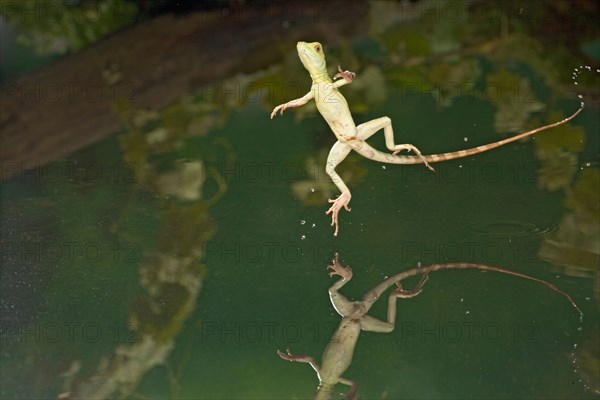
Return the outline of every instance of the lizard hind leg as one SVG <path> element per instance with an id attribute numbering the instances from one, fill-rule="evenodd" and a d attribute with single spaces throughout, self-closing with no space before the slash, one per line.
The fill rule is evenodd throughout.
<path id="1" fill-rule="evenodd" d="M 337 280 L 329 289 L 330 300 L 337 312 L 343 317 L 351 315 L 355 310 L 354 303 L 338 292 L 339 289 L 352 279 L 353 274 L 350 266 L 343 266 L 340 262 L 338 253 L 336 253 L 331 265 L 326 268 L 333 270 L 328 274 L 331 276 L 339 275 L 342 279 Z"/>
<path id="2" fill-rule="evenodd" d="M 385 138 L 386 146 L 389 150 L 393 152 L 392 154 L 395 155 L 403 150 L 412 151 L 420 158 L 427 168 L 433 171 L 435 170 L 433 169 L 422 155 L 418 148 L 411 144 L 395 144 L 394 140 L 394 136 L 391 119 L 388 117 L 382 117 L 364 123 L 358 126 L 357 127 L 357 137 L 362 140 L 366 140 L 378 131 L 383 129 Z"/>
<path id="3" fill-rule="evenodd" d="M 335 226 L 334 236 L 337 236 L 339 229 L 339 211 L 343 208 L 350 212 L 350 209 L 348 205 L 351 199 L 351 194 L 349 189 L 335 170 L 338 164 L 345 159 L 352 149 L 348 144 L 337 141 L 330 151 L 327 160 L 326 172 L 341 192 L 340 196 L 334 200 L 329 198 L 329 203 L 333 204 L 326 213 L 327 215 L 331 214 L 332 219 L 331 226 Z"/>
<path id="4" fill-rule="evenodd" d="M 415 297 L 422 292 L 424 284 L 428 281 L 429 277 L 428 274 L 424 274 L 418 284 L 413 289 L 409 290 L 404 290 L 400 282 L 396 282 L 397 288 L 390 295 L 390 297 L 409 298 Z"/>

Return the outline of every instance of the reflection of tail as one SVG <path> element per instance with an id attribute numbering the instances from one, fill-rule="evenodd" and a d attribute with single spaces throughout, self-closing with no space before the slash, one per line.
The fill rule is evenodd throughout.
<path id="1" fill-rule="evenodd" d="M 373 148 L 364 141 L 358 146 L 352 148 L 363 156 L 372 160 L 385 163 L 396 164 L 419 164 L 425 162 L 432 163 L 455 159 L 469 156 L 484 152 L 504 145 L 534 134 L 538 132 L 559 126 L 575 118 L 583 109 L 583 104 L 582 102 L 580 108 L 572 115 L 560 121 L 540 127 L 534 129 L 496 142 L 464 150 L 446 153 L 420 156 L 400 156 L 384 153 Z"/>
<path id="2" fill-rule="evenodd" d="M 486 271 L 492 271 L 512 275 L 534 281 L 542 284 L 554 291 L 566 297 L 580 314 L 580 320 L 584 315 L 570 295 L 563 291 L 553 284 L 547 281 L 524 274 L 499 267 L 469 263 L 447 263 L 445 264 L 434 264 L 427 266 L 415 268 L 398 273 L 386 279 L 368 292 L 363 296 L 363 301 L 371 304 L 377 300 L 386 290 L 402 280 L 414 276 L 424 274 L 446 269 L 478 269 Z"/>

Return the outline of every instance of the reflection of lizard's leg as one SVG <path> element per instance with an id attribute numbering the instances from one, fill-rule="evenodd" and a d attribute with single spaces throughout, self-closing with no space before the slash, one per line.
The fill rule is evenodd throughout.
<path id="1" fill-rule="evenodd" d="M 396 313 L 396 302 L 397 298 L 411 298 L 416 296 L 421 293 L 424 285 L 428 279 L 428 275 L 424 274 L 419 282 L 416 287 L 411 290 L 404 290 L 399 282 L 396 283 L 398 288 L 393 291 L 390 295 L 388 299 L 388 314 L 387 319 L 389 323 L 393 326 L 395 325 Z"/>
<path id="2" fill-rule="evenodd" d="M 351 400 L 355 399 L 355 395 L 358 389 L 358 383 L 354 381 L 346 379 L 347 378 L 340 378 L 339 381 L 341 383 L 350 386 L 351 388 L 345 397 L 349 400 Z"/>
<path id="3" fill-rule="evenodd" d="M 395 327 L 396 311 L 396 306 L 397 298 L 411 298 L 418 295 L 422 290 L 423 286 L 428 279 L 428 275 L 425 274 L 415 288 L 411 290 L 404 290 L 399 282 L 397 282 L 398 288 L 391 293 L 388 299 L 388 309 L 387 322 L 382 321 L 373 317 L 366 315 L 361 319 L 361 329 L 367 331 L 387 333 L 393 331 Z"/>
<path id="4" fill-rule="evenodd" d="M 349 315 L 353 312 L 354 308 L 351 301 L 337 291 L 351 279 L 352 279 L 352 270 L 349 266 L 345 268 L 339 261 L 339 256 L 336 252 L 335 258 L 332 260 L 333 264 L 327 267 L 333 271 L 328 274 L 331 276 L 338 275 L 342 277 L 342 278 L 336 281 L 329 289 L 330 299 L 334 307 L 339 314 L 344 317 Z"/>
<path id="5" fill-rule="evenodd" d="M 423 162 L 429 169 L 433 170 L 433 168 L 426 162 L 418 148 L 410 144 L 400 144 L 396 145 L 394 141 L 394 135 L 391 120 L 389 117 L 382 117 L 364 123 L 357 126 L 357 135 L 360 140 L 366 140 L 378 131 L 383 129 L 387 148 L 392 151 L 394 155 L 404 150 L 412 151 L 421 158 Z"/>
<path id="6" fill-rule="evenodd" d="M 351 198 L 350 191 L 336 171 L 335 168 L 340 162 L 344 160 L 351 150 L 351 147 L 347 144 L 337 141 L 332 148 L 328 156 L 326 170 L 327 173 L 341 192 L 340 196 L 336 200 L 330 199 L 329 201 L 332 205 L 326 214 L 332 214 L 332 221 L 331 226 L 335 226 L 335 231 L 334 235 L 336 237 L 339 229 L 338 218 L 338 214 L 342 207 L 349 211 L 350 211 L 348 204 Z"/>
<path id="7" fill-rule="evenodd" d="M 314 370 L 318 373 L 320 368 L 313 357 L 305 355 L 293 355 L 287 348 L 286 353 L 280 352 L 282 351 L 277 350 L 277 353 L 282 359 L 290 361 L 298 362 L 309 363 Z"/>

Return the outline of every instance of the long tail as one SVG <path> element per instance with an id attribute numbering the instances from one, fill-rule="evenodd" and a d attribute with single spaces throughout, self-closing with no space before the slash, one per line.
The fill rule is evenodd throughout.
<path id="1" fill-rule="evenodd" d="M 484 152 L 504 145 L 534 134 L 538 132 L 553 128 L 561 125 L 572 120 L 583 110 L 584 106 L 582 101 L 580 108 L 570 116 L 560 121 L 530 130 L 496 142 L 464 150 L 446 153 L 429 155 L 405 156 L 400 156 L 384 153 L 375 149 L 366 143 L 364 141 L 359 148 L 355 148 L 355 151 L 367 158 L 380 162 L 394 164 L 409 164 L 432 163 L 455 159 L 469 156 Z"/>
<path id="2" fill-rule="evenodd" d="M 425 274 L 441 270 L 450 269 L 478 269 L 488 271 L 492 271 L 516 276 L 543 284 L 553 291 L 557 292 L 566 297 L 579 313 L 582 320 L 583 314 L 570 295 L 560 289 L 555 285 L 547 281 L 499 267 L 489 266 L 481 264 L 467 263 L 447 263 L 445 264 L 434 264 L 427 266 L 416 268 L 401 272 L 386 279 L 364 295 L 363 301 L 371 305 L 388 289 L 396 283 L 413 276 Z"/>

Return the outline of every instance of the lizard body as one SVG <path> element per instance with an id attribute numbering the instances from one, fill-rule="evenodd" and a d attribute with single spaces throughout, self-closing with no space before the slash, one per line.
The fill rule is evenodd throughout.
<path id="1" fill-rule="evenodd" d="M 337 383 L 342 383 L 351 387 L 347 395 L 347 399 L 354 399 L 358 386 L 357 382 L 344 378 L 343 374 L 351 363 L 355 347 L 361 330 L 376 332 L 392 332 L 395 328 L 397 298 L 411 298 L 421 293 L 424 285 L 427 281 L 429 273 L 445 269 L 477 269 L 502 273 L 516 276 L 537 282 L 542 284 L 566 297 L 583 317 L 583 314 L 571 297 L 552 283 L 533 277 L 506 269 L 498 267 L 469 263 L 459 263 L 437 264 L 412 269 L 398 273 L 384 280 L 366 293 L 361 301 L 350 301 L 338 292 L 340 288 L 350 281 L 353 275 L 351 268 L 342 266 L 339 261 L 339 257 L 336 253 L 333 264 L 327 267 L 333 270 L 329 275 L 338 275 L 342 277 L 329 288 L 330 300 L 336 311 L 343 317 L 340 325 L 331 338 L 323 353 L 320 367 L 313 357 L 305 355 L 294 355 L 288 349 L 285 353 L 277 350 L 278 355 L 285 360 L 308 363 L 316 371 L 319 381 L 319 385 L 314 400 L 321 400 L 330 399 L 331 393 Z M 368 315 L 369 310 L 385 291 L 394 285 L 398 286 L 388 297 L 387 323 Z M 414 289 L 408 290 L 403 289 L 400 282 L 405 279 L 417 275 L 422 275 L 421 279 Z"/>
<path id="2" fill-rule="evenodd" d="M 332 204 L 326 214 L 332 214 L 331 226 L 335 226 L 334 236 L 337 236 L 339 230 L 338 215 L 342 207 L 349 211 L 348 205 L 351 199 L 350 190 L 334 169 L 353 150 L 365 157 L 375 161 L 393 164 L 423 164 L 433 171 L 429 164 L 473 155 L 484 152 L 565 123 L 576 117 L 583 110 L 583 105 L 572 115 L 560 121 L 530 130 L 493 143 L 468 149 L 440 154 L 424 155 L 412 144 L 395 144 L 391 121 L 389 117 L 382 117 L 364 123 L 357 126 L 354 122 L 346 100 L 338 89 L 351 82 L 355 76 L 354 72 L 344 71 L 338 66 L 339 73 L 332 80 L 327 73 L 325 57 L 321 43 L 297 42 L 298 56 L 312 78 L 311 90 L 304 96 L 277 106 L 272 111 L 271 118 L 289 108 L 299 107 L 314 99 L 318 110 L 333 132 L 337 139 L 328 156 L 326 171 L 341 193 L 335 200 L 329 199 Z M 386 146 L 393 154 L 389 154 L 376 150 L 365 141 L 382 128 L 384 132 Z M 404 150 L 413 151 L 416 156 L 400 156 L 396 154 Z"/>

